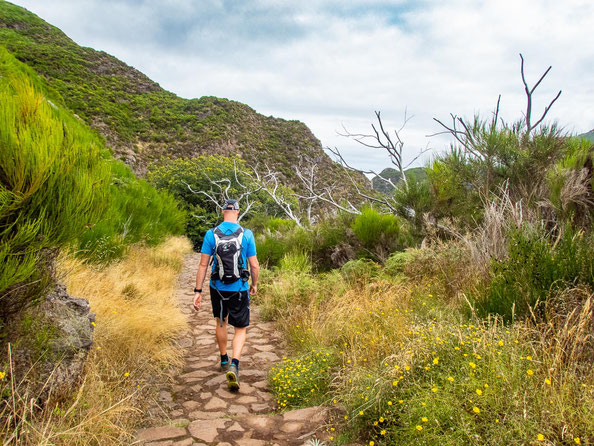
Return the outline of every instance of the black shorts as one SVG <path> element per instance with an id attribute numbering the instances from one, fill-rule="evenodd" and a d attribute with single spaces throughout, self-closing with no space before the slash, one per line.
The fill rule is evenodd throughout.
<path id="1" fill-rule="evenodd" d="M 220 291 L 210 286 L 210 294 L 213 312 L 213 316 L 217 318 L 221 318 L 221 304 L 222 306 L 222 319 L 228 318 L 228 323 L 233 326 L 238 328 L 247 327 L 249 324 L 249 293 L 247 290 L 238 292 L 232 291 Z"/>

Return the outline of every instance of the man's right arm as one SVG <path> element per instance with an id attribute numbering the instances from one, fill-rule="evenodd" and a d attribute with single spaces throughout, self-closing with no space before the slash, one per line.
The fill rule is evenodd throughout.
<path id="1" fill-rule="evenodd" d="M 201 258 L 196 277 L 196 289 L 202 289 L 203 284 L 206 274 L 208 266 L 211 256 L 207 254 L 202 253 Z"/>

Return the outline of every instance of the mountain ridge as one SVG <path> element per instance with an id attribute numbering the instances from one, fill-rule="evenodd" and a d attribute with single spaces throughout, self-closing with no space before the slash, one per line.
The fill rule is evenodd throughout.
<path id="1" fill-rule="evenodd" d="M 299 181 L 293 167 L 304 157 L 318 160 L 323 183 L 329 183 L 333 178 L 345 176 L 342 170 L 324 151 L 320 142 L 306 125 L 298 121 L 263 116 L 244 103 L 211 96 L 189 99 L 182 98 L 168 91 L 139 71 L 105 52 L 80 46 L 59 29 L 24 8 L 0 0 L 0 43 L 18 58 L 39 73 L 63 101 L 65 106 L 102 135 L 116 157 L 122 159 L 139 175 L 144 176 L 150 163 L 163 157 L 192 157 L 209 154 L 238 155 L 254 166 L 263 158 L 292 186 L 299 188 Z"/>

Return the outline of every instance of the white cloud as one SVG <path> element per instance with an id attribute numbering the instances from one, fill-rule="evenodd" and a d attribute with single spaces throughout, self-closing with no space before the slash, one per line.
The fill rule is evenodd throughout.
<path id="1" fill-rule="evenodd" d="M 539 113 L 560 88 L 564 92 L 549 115 L 574 132 L 584 132 L 594 127 L 594 85 L 592 81 L 594 36 L 589 30 L 594 7 L 589 1 L 509 0 L 493 2 L 469 0 L 410 2 L 399 1 L 347 2 L 336 0 L 304 2 L 261 0 L 241 3 L 236 8 L 224 1 L 194 2 L 178 0 L 133 2 L 56 0 L 50 4 L 43 0 L 17 1 L 67 33 L 79 43 L 107 51 L 149 75 L 167 89 L 187 98 L 213 94 L 247 103 L 261 113 L 305 121 L 324 145 L 342 147 L 350 160 L 364 168 L 382 169 L 389 161 L 380 153 L 373 153 L 335 134 L 343 122 L 351 131 L 369 131 L 374 110 L 381 110 L 386 123 L 392 128 L 400 126 L 405 107 L 414 115 L 402 134 L 410 150 L 427 146 L 427 135 L 440 130 L 432 118 L 448 119 L 450 111 L 467 117 L 479 112 L 486 115 L 494 108 L 498 94 L 502 94 L 502 114 L 505 119 L 519 119 L 524 108 L 524 95 L 519 72 L 519 51 L 525 55 L 528 81 L 533 84 L 549 65 L 554 66 L 535 96 L 535 113 Z M 430 139 L 430 145 L 439 151 L 448 145 L 444 137 Z"/>

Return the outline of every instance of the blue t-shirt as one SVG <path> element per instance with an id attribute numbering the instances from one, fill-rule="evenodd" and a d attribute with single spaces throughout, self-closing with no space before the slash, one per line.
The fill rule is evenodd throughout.
<path id="1" fill-rule="evenodd" d="M 242 249 L 241 253 L 243 265 L 248 266 L 247 257 L 251 257 L 256 255 L 256 249 L 254 237 L 252 231 L 248 229 L 244 229 L 242 243 Z M 221 291 L 245 291 L 249 289 L 249 284 L 240 279 L 234 283 L 226 284 L 217 279 L 213 281 L 214 274 L 212 275 L 210 283 L 213 287 Z M 209 255 L 214 255 L 216 246 L 213 231 L 212 229 L 207 231 L 202 244 L 201 253 Z M 240 226 L 238 223 L 224 222 L 217 227 L 225 234 L 231 234 L 237 230 Z M 212 271 L 214 272 L 217 262 L 215 257 L 213 264 Z"/>

